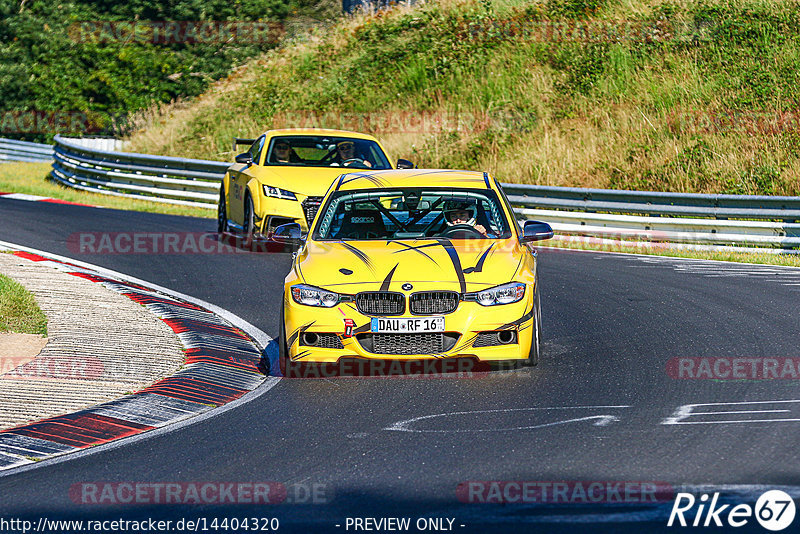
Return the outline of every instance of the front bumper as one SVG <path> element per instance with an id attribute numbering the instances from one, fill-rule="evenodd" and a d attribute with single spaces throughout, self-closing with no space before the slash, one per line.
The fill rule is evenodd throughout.
<path id="1" fill-rule="evenodd" d="M 310 224 L 308 219 L 313 220 L 322 197 L 307 197 L 297 194 L 298 200 L 289 200 L 280 198 L 268 197 L 262 195 L 259 201 L 259 205 L 256 209 L 256 216 L 258 231 L 266 236 L 278 226 L 292 222 L 299 223 L 305 233 L 307 232 Z"/>
<path id="2" fill-rule="evenodd" d="M 351 304 L 340 304 L 332 308 L 320 308 L 296 304 L 288 295 L 284 301 L 287 353 L 289 360 L 307 362 L 336 362 L 343 358 L 381 359 L 385 360 L 412 359 L 471 358 L 486 361 L 519 360 L 528 358 L 533 334 L 534 323 L 532 297 L 533 291 L 531 289 L 519 303 L 487 307 L 482 306 L 475 302 L 461 302 L 455 311 L 445 315 L 445 331 L 440 336 L 436 334 L 375 334 L 370 331 L 371 316 L 362 314 Z M 406 312 L 396 318 L 423 318 Z M 351 326 L 352 334 L 347 336 L 348 322 Z M 502 341 L 496 337 L 496 332 L 506 332 L 501 335 Z M 418 336 L 414 340 L 408 336 Z M 392 338 L 387 336 L 406 336 Z"/>

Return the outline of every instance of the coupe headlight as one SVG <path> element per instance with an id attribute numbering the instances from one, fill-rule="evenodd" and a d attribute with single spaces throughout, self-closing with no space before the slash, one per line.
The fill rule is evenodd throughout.
<path id="1" fill-rule="evenodd" d="M 340 294 L 324 290 L 316 287 L 305 285 L 294 285 L 291 288 L 292 299 L 297 303 L 303 305 L 329 308 L 335 306 L 340 300 Z"/>
<path id="2" fill-rule="evenodd" d="M 525 291 L 525 284 L 516 282 L 512 282 L 482 291 L 471 293 L 465 295 L 465 300 L 470 300 L 478 303 L 483 306 L 490 306 L 514 303 L 519 301 L 524 297 Z"/>
<path id="3" fill-rule="evenodd" d="M 297 201 L 297 197 L 293 192 L 272 186 L 264 184 L 263 187 L 264 194 L 268 197 L 278 198 Z"/>

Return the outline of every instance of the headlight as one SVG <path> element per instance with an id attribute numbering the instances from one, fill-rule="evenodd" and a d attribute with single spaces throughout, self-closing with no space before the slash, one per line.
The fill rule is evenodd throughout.
<path id="1" fill-rule="evenodd" d="M 483 306 L 490 306 L 513 303 L 521 300 L 525 293 L 525 284 L 516 282 L 512 282 L 482 291 L 466 294 L 464 300 L 469 301 L 474 301 Z"/>
<path id="2" fill-rule="evenodd" d="M 293 192 L 272 186 L 264 184 L 263 187 L 264 194 L 268 197 L 278 198 L 297 201 L 297 197 Z"/>
<path id="3" fill-rule="evenodd" d="M 311 286 L 305 285 L 295 285 L 291 287 L 292 298 L 297 303 L 303 305 L 329 308 L 335 306 L 340 300 L 339 294 Z"/>

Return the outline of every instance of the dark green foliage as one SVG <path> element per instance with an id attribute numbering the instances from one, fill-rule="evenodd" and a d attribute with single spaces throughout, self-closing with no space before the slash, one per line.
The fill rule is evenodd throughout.
<path id="1" fill-rule="evenodd" d="M 91 112 L 106 118 L 104 126 L 125 126 L 124 117 L 157 103 L 201 94 L 211 82 L 227 75 L 232 69 L 257 54 L 274 47 L 281 33 L 279 24 L 295 14 L 322 17 L 336 12 L 337 2 L 309 0 L 182 0 L 175 2 L 160 2 L 153 0 L 63 0 L 0 0 L 0 112 L 29 111 L 72 113 Z M 78 23 L 89 21 L 168 21 L 259 21 L 273 23 L 275 39 L 244 39 L 238 42 L 170 43 L 100 41 L 96 39 L 78 39 Z M 34 140 L 51 138 L 54 132 L 43 132 L 36 135 L 22 136 Z"/>
<path id="2" fill-rule="evenodd" d="M 584 19 L 594 16 L 604 7 L 608 4 L 608 0 L 549 0 L 547 3 L 547 10 L 552 18 L 580 19 Z"/>

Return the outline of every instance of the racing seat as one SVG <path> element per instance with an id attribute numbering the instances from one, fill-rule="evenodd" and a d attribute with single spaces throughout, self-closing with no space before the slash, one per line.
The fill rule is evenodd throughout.
<path id="1" fill-rule="evenodd" d="M 386 230 L 383 219 L 380 212 L 376 210 L 355 210 L 346 213 L 340 227 L 334 238 L 340 239 L 344 238 L 351 239 L 373 239 L 386 237 Z"/>

